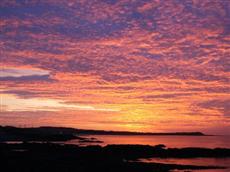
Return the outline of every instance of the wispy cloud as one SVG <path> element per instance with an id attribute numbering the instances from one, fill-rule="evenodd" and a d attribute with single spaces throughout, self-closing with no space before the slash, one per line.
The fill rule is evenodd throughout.
<path id="1" fill-rule="evenodd" d="M 61 102 L 57 100 L 51 99 L 47 99 L 31 98 L 25 99 L 19 98 L 9 94 L 1 94 L 1 106 L 6 107 L 8 107 L 3 109 L 7 111 L 13 111 L 17 112 L 24 111 L 63 111 L 68 110 L 72 111 L 76 110 L 89 111 L 101 111 L 116 112 L 120 111 L 117 109 L 103 108 L 95 107 L 88 105 L 67 104 L 63 102 Z"/>

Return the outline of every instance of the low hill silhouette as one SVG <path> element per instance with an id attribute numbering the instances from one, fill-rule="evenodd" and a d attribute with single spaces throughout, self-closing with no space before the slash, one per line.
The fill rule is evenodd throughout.
<path id="1" fill-rule="evenodd" d="M 79 139 L 83 141 L 88 141 L 84 138 L 79 136 L 80 135 L 157 135 L 162 135 L 183 136 L 204 136 L 204 134 L 200 132 L 183 132 L 165 133 L 161 133 L 139 132 L 117 131 L 94 130 L 78 129 L 73 128 L 57 127 L 48 127 L 26 128 L 20 128 L 9 126 L 0 126 L 0 141 L 65 141 L 73 139 Z"/>

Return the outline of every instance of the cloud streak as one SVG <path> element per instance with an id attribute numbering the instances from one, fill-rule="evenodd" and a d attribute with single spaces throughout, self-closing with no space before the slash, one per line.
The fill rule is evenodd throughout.
<path id="1" fill-rule="evenodd" d="M 164 131 L 174 130 L 176 125 L 185 130 L 195 130 L 201 128 L 206 131 L 214 131 L 221 121 L 225 121 L 226 126 L 230 125 L 226 109 L 230 89 L 229 85 L 230 39 L 229 29 L 230 19 L 230 3 L 226 1 L 190 0 L 186 1 L 168 0 L 169 1 L 157 0 L 135 1 L 124 0 L 120 1 L 68 1 L 62 2 L 55 0 L 22 2 L 14 1 L 10 2 L 3 0 L 0 4 L 0 14 L 2 18 L 0 22 L 1 32 L 0 41 L 0 49 L 1 53 L 0 64 L 4 68 L 0 70 L 1 94 L 19 97 L 22 102 L 31 99 L 47 99 L 59 102 L 64 102 L 70 108 L 60 107 L 59 111 L 69 114 L 73 106 L 86 105 L 102 111 L 106 109 L 115 109 L 120 111 L 108 117 L 92 110 L 88 115 L 89 119 L 97 116 L 92 123 L 87 123 L 87 118 L 81 118 L 81 124 L 70 124 L 74 127 L 78 125 L 94 128 L 99 128 L 100 121 L 106 121 L 110 124 L 100 123 L 107 129 L 121 129 L 151 131 L 160 130 Z M 59 121 L 59 117 L 50 115 L 50 121 Z M 168 127 L 160 126 L 164 120 L 168 123 Z M 104 116 L 105 120 L 99 120 L 100 115 Z M 150 127 L 149 122 L 153 125 L 158 127 Z M 8 103 L 7 108 L 13 105 Z M 205 120 L 210 117 L 209 123 Z M 63 125 L 69 125 L 66 121 Z M 41 106 L 39 110 L 44 110 Z M 74 116 L 70 115 L 74 121 Z"/>

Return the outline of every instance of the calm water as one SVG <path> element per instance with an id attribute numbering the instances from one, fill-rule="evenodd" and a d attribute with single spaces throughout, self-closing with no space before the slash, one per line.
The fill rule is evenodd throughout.
<path id="1" fill-rule="evenodd" d="M 110 144 L 135 144 L 152 145 L 163 144 L 171 148 L 194 147 L 215 148 L 219 147 L 220 148 L 230 148 L 230 136 L 124 136 L 118 135 L 120 136 L 112 135 L 92 135 L 86 137 L 92 138 L 92 137 L 104 142 L 102 143 L 89 143 L 92 144 L 99 144 L 103 146 Z M 151 159 L 141 159 L 141 161 L 148 162 L 170 163 L 174 164 L 197 165 L 204 165 L 221 166 L 228 167 L 227 169 L 209 170 L 192 170 L 192 172 L 230 172 L 230 158 L 185 158 L 187 159 L 179 158 L 153 158 Z M 65 143 L 72 144 L 79 144 L 78 140 L 72 140 Z M 182 170 L 181 172 L 186 170 Z"/>
<path id="2" fill-rule="evenodd" d="M 135 144 L 152 145 L 163 144 L 170 148 L 177 147 L 175 148 L 190 147 L 197 147 L 214 148 L 219 147 L 226 148 L 230 148 L 230 136 L 131 136 L 111 135 L 92 135 L 90 136 L 85 136 L 88 137 L 93 137 L 101 141 L 103 141 L 102 146 L 109 144 Z M 78 140 L 70 140 L 72 141 L 68 141 L 65 143 L 72 144 L 79 144 Z M 98 144 L 100 143 L 96 143 L 94 144 Z"/>
<path id="3" fill-rule="evenodd" d="M 230 170 L 230 158 L 151 158 L 149 159 L 140 159 L 140 161 L 145 162 L 155 162 L 159 163 L 174 164 L 192 165 L 210 166 L 217 166 L 228 167 L 225 169 L 218 169 L 200 170 L 193 170 L 193 172 L 197 171 L 202 172 L 229 172 Z"/>

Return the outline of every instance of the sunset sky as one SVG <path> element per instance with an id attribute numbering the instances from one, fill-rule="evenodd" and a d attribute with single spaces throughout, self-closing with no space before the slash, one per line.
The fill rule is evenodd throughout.
<path id="1" fill-rule="evenodd" d="M 1 102 L 0 125 L 27 126 L 60 126 L 93 129 L 159 132 L 192 131 L 198 131 L 216 134 L 228 134 L 230 130 L 230 0 L 224 0 L 69 0 L 0 0 L 0 86 Z"/>

